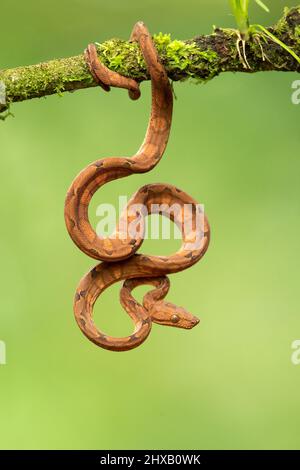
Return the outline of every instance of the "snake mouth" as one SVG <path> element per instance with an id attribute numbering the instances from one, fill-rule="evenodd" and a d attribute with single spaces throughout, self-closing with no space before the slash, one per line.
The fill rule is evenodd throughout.
<path id="1" fill-rule="evenodd" d="M 194 317 L 191 321 L 190 325 L 190 329 L 194 328 L 196 326 L 200 323 L 200 319 L 196 317 Z"/>

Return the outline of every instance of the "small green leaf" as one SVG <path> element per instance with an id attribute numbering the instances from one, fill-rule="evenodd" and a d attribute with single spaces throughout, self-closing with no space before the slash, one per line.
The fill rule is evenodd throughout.
<path id="1" fill-rule="evenodd" d="M 255 0 L 258 5 L 264 10 L 269 13 L 270 11 L 268 7 L 260 0 Z"/>
<path id="2" fill-rule="evenodd" d="M 248 39 L 249 22 L 248 11 L 249 4 L 249 0 L 229 0 L 230 5 L 233 12 L 236 20 L 237 26 L 240 32 L 245 38 L 246 39 Z"/>
<path id="3" fill-rule="evenodd" d="M 300 63 L 300 59 L 298 55 L 288 46 L 275 36 L 268 30 L 264 27 L 262 25 L 256 24 L 251 26 L 261 30 L 266 35 L 279 45 L 284 49 L 297 60 L 298 63 Z"/>

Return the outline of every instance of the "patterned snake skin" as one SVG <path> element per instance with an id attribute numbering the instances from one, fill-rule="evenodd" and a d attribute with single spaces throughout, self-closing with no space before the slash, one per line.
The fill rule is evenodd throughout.
<path id="1" fill-rule="evenodd" d="M 107 182 L 137 173 L 149 172 L 160 160 L 165 150 L 168 140 L 171 126 L 173 102 L 172 91 L 166 72 L 160 61 L 151 37 L 145 25 L 140 22 L 135 25 L 130 39 L 139 43 L 151 78 L 152 94 L 152 103 L 151 114 L 144 142 L 136 154 L 132 158 L 122 157 L 104 158 L 96 161 L 83 170 L 74 180 L 68 192 L 65 205 L 65 220 L 68 231 L 75 244 L 87 255 L 103 262 L 89 272 L 81 281 L 76 292 L 74 306 L 75 318 L 80 328 L 87 338 L 102 348 L 117 351 L 130 350 L 140 345 L 150 333 L 152 322 L 189 329 L 196 325 L 199 320 L 182 308 L 164 301 L 169 288 L 169 281 L 166 275 L 184 270 L 200 260 L 208 248 L 210 233 L 208 221 L 196 201 L 186 193 L 169 184 L 152 184 L 144 186 L 133 195 L 121 216 L 113 236 L 106 238 L 99 237 L 89 222 L 88 213 L 89 204 L 94 193 Z M 93 307 L 97 299 L 104 290 L 120 280 L 125 280 L 120 296 L 121 304 L 132 319 L 135 325 L 134 333 L 128 337 L 116 338 L 103 334 L 93 323 Z M 140 207 L 146 207 L 149 214 L 157 213 L 170 217 L 182 232 L 182 245 L 179 251 L 167 257 L 136 254 L 142 243 L 145 224 L 145 215 Z M 137 99 L 140 95 L 139 84 L 108 69 L 99 61 L 95 45 L 89 44 L 85 54 L 87 63 L 95 79 L 104 90 L 109 91 L 110 86 L 125 88 L 129 91 L 130 98 Z M 144 284 L 154 285 L 155 289 L 146 294 L 142 306 L 133 297 L 131 292 L 134 288 Z M 129 228 L 133 223 L 141 225 L 137 235 L 133 237 Z M 180 209 L 172 212 L 169 208 L 175 204 Z M 199 229 L 199 217 L 202 222 Z"/>

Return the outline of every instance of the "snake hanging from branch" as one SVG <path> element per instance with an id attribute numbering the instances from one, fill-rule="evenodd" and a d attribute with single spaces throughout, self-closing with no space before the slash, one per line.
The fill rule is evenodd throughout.
<path id="1" fill-rule="evenodd" d="M 105 183 L 134 174 L 147 172 L 154 168 L 160 160 L 165 150 L 169 137 L 172 119 L 173 99 L 171 86 L 165 70 L 161 63 L 150 34 L 143 23 L 139 22 L 135 25 L 130 39 L 139 43 L 151 78 L 152 98 L 151 114 L 144 142 L 136 154 L 132 158 L 122 157 L 104 158 L 96 161 L 83 170 L 74 180 L 67 194 L 65 206 L 65 220 L 68 231 L 73 241 L 85 254 L 102 262 L 84 276 L 77 289 L 74 304 L 75 318 L 80 328 L 87 338 L 97 345 L 108 350 L 121 351 L 133 349 L 145 341 L 151 330 L 152 322 L 189 329 L 198 324 L 199 320 L 184 309 L 163 300 L 169 289 L 168 274 L 179 272 L 191 266 L 201 259 L 208 247 L 210 234 L 209 225 L 202 207 L 190 196 L 172 185 L 166 184 L 149 184 L 138 190 L 129 201 L 113 234 L 108 238 L 99 237 L 89 222 L 88 209 L 92 196 Z M 106 335 L 98 329 L 93 321 L 93 307 L 100 294 L 111 285 L 125 279 L 120 295 L 121 304 L 132 319 L 136 328 L 131 336 L 116 338 Z M 157 213 L 168 217 L 181 229 L 182 239 L 181 248 L 174 254 L 166 257 L 140 254 L 136 253 L 143 241 L 145 226 L 145 215 Z M 111 86 L 128 89 L 130 99 L 138 99 L 140 95 L 139 83 L 107 69 L 100 61 L 94 44 L 90 44 L 85 53 L 86 61 L 94 78 L 105 91 L 109 91 Z M 145 284 L 151 285 L 155 288 L 144 296 L 143 304 L 139 304 L 132 296 L 132 290 L 136 287 Z M 133 225 L 137 229 L 132 233 Z"/>

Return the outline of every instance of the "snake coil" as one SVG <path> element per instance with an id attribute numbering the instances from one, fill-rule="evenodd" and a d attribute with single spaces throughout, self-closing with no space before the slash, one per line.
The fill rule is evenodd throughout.
<path id="1" fill-rule="evenodd" d="M 67 229 L 74 243 L 87 255 L 102 262 L 83 277 L 77 289 L 74 304 L 75 318 L 80 328 L 87 338 L 102 348 L 117 351 L 130 350 L 140 345 L 148 337 L 153 322 L 165 325 L 189 329 L 200 321 L 184 309 L 163 300 L 169 289 L 169 281 L 166 275 L 184 270 L 200 260 L 208 248 L 210 233 L 209 224 L 201 208 L 193 198 L 173 185 L 165 184 L 150 184 L 141 188 L 133 195 L 120 219 L 113 236 L 106 238 L 99 237 L 90 224 L 88 216 L 88 207 L 94 193 L 107 182 L 137 173 L 145 173 L 154 168 L 160 160 L 165 150 L 169 137 L 172 119 L 173 99 L 171 87 L 165 70 L 161 62 L 148 30 L 142 22 L 135 25 L 130 39 L 139 43 L 151 79 L 152 97 L 151 113 L 145 139 L 137 153 L 130 158 L 124 157 L 103 158 L 89 165 L 76 177 L 67 193 L 65 208 L 65 218 Z M 93 322 L 93 307 L 100 294 L 107 288 L 120 280 L 125 280 L 120 295 L 121 304 L 132 319 L 136 328 L 131 336 L 116 338 L 103 334 Z M 141 207 L 146 208 L 148 214 L 158 213 L 170 217 L 182 232 L 182 245 L 179 251 L 168 257 L 136 254 L 142 243 L 145 224 L 145 215 Z M 85 59 L 94 78 L 105 91 L 109 91 L 111 86 L 128 89 L 130 99 L 138 99 L 140 95 L 139 85 L 136 81 L 120 75 L 110 70 L 100 62 L 95 45 L 91 43 L 85 52 Z M 133 298 L 131 292 L 136 287 L 144 284 L 154 285 L 155 289 L 146 294 L 142 306 Z M 129 228 L 132 222 L 139 224 L 141 229 L 133 236 Z M 171 211 L 174 204 L 179 210 Z"/>

